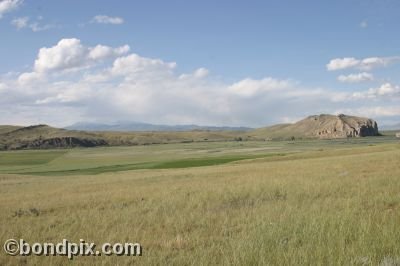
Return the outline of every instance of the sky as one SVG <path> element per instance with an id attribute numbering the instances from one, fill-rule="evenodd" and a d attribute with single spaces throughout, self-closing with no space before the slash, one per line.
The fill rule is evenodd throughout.
<path id="1" fill-rule="evenodd" d="M 116 123 L 120 121 L 131 121 L 173 125 L 186 124 L 260 127 L 273 124 L 294 122 L 307 116 L 321 113 L 354 115 L 374 118 L 380 126 L 400 123 L 400 0 L 340 0 L 334 1 L 308 0 L 188 1 L 154 1 L 93 1 L 0 0 L 0 124 L 28 125 L 45 124 L 61 127 L 81 122 Z"/>

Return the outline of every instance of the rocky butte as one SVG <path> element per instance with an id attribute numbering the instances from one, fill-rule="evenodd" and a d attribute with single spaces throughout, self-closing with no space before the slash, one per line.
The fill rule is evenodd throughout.
<path id="1" fill-rule="evenodd" d="M 362 117 L 350 116 L 342 114 L 336 116 L 334 115 L 322 114 L 320 115 L 316 115 L 310 116 L 294 124 L 298 127 L 306 127 L 308 130 L 307 135 L 315 136 L 321 138 L 338 138 L 355 137 L 378 136 L 379 134 L 377 122 L 372 119 Z"/>

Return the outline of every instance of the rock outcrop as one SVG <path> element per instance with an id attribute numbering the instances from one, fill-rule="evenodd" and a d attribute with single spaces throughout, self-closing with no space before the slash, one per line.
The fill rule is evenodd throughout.
<path id="1" fill-rule="evenodd" d="M 308 138 L 312 139 L 317 138 L 326 139 L 354 137 L 377 136 L 379 135 L 377 123 L 372 119 L 360 117 L 344 115 L 343 114 L 337 115 L 320 114 L 322 115 L 313 115 L 292 124 L 280 124 L 254 130 L 251 134 L 258 138 L 277 140 L 290 140 Z"/>
<path id="2" fill-rule="evenodd" d="M 296 123 L 298 126 L 307 127 L 309 130 L 307 135 L 315 136 L 321 138 L 336 138 L 355 137 L 378 136 L 379 134 L 377 122 L 373 120 L 368 118 L 349 116 L 342 114 L 338 115 L 338 116 L 322 114 L 322 115 L 309 116 L 309 117 Z"/>
<path id="3" fill-rule="evenodd" d="M 79 147 L 92 147 L 109 145 L 108 141 L 103 137 L 93 133 L 89 133 L 81 131 L 71 131 L 63 129 L 55 128 L 45 125 L 33 125 L 35 126 L 21 127 L 17 127 L 5 126 L 0 132 L 0 150 L 36 149 L 70 148 Z"/>
<path id="4" fill-rule="evenodd" d="M 104 146 L 109 144 L 105 140 L 92 138 L 90 139 L 86 138 L 68 137 L 54 137 L 56 138 L 42 139 L 38 139 L 31 141 L 26 141 L 18 143 L 14 143 L 6 148 L 10 150 L 21 149 L 43 149 L 62 148 L 85 147 L 89 147 Z"/>

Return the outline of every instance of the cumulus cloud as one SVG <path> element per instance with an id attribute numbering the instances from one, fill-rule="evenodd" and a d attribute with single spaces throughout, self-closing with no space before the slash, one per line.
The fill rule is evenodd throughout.
<path id="1" fill-rule="evenodd" d="M 111 57 L 115 56 L 119 56 L 125 54 L 129 52 L 130 48 L 128 45 L 125 45 L 117 48 L 113 48 L 106 46 L 102 45 L 98 45 L 94 47 L 89 49 L 88 59 L 97 60 Z"/>
<path id="2" fill-rule="evenodd" d="M 62 39 L 55 46 L 48 48 L 45 47 L 40 49 L 34 64 L 34 71 L 39 73 L 53 71 L 72 70 L 84 67 L 101 60 L 115 56 L 119 56 L 125 54 L 129 51 L 129 46 L 125 45 L 117 48 L 113 48 L 102 45 L 98 45 L 94 47 L 89 47 L 82 45 L 80 40 L 75 38 L 68 39 Z"/>
<path id="3" fill-rule="evenodd" d="M 0 20 L 3 16 L 3 15 L 17 9 L 23 2 L 23 0 L 4 0 L 0 1 Z"/>
<path id="4" fill-rule="evenodd" d="M 140 56 L 136 54 L 130 54 L 130 55 L 122 57 L 117 58 L 114 62 L 111 71 L 113 75 L 120 76 L 134 76 L 140 74 L 145 74 L 160 73 L 164 74 L 169 72 L 176 67 L 176 62 L 167 63 L 162 60 L 158 59 L 153 59 Z"/>
<path id="5" fill-rule="evenodd" d="M 341 75 L 337 78 L 340 82 L 355 83 L 361 82 L 370 81 L 374 80 L 374 76 L 370 73 L 362 72 L 362 73 L 346 75 Z"/>
<path id="6" fill-rule="evenodd" d="M 396 96 L 394 95 L 400 96 L 400 87 L 389 83 L 386 83 L 375 89 L 370 89 L 369 92 L 376 95 L 381 96 Z"/>
<path id="7" fill-rule="evenodd" d="M 26 73 L 22 73 L 18 78 L 18 80 L 19 84 L 24 85 L 32 84 L 33 83 L 37 83 L 43 80 L 44 80 L 44 76 L 42 73 L 32 72 L 28 72 Z"/>
<path id="8" fill-rule="evenodd" d="M 326 66 L 328 71 L 332 71 L 348 69 L 358 69 L 368 71 L 380 67 L 385 67 L 391 64 L 395 63 L 400 62 L 400 56 L 393 56 L 391 57 L 371 57 L 363 59 L 357 59 L 352 57 L 340 58 L 332 59 Z"/>
<path id="9" fill-rule="evenodd" d="M 35 123 L 40 122 L 63 126 L 80 120 L 110 122 L 117 120 L 141 121 L 153 123 L 172 124 L 234 125 L 257 126 L 290 121 L 294 118 L 321 113 L 332 113 L 338 110 L 345 110 L 350 114 L 354 114 L 353 110 L 364 108 L 376 108 L 376 115 L 393 118 L 397 113 L 394 107 L 398 105 L 399 86 L 391 84 L 384 84 L 380 87 L 364 91 L 360 91 L 358 95 L 348 92 L 339 92 L 322 88 L 305 88 L 299 82 L 288 79 L 279 79 L 267 76 L 260 79 L 248 78 L 231 82 L 222 81 L 210 75 L 206 68 L 200 68 L 188 73 L 181 73 L 176 63 L 129 53 L 129 47 L 125 46 L 114 48 L 102 45 L 90 46 L 85 45 L 78 39 L 62 39 L 55 46 L 40 49 L 31 72 L 0 77 L 0 110 L 2 114 L 0 123 Z M 381 111 L 383 105 L 388 111 Z M 72 71 L 77 69 L 84 71 Z"/>
<path id="10" fill-rule="evenodd" d="M 194 73 L 194 76 L 197 78 L 202 78 L 206 77 L 209 73 L 209 71 L 205 68 L 201 68 L 197 69 Z"/>
<path id="11" fill-rule="evenodd" d="M 37 59 L 35 61 L 34 70 L 38 72 L 44 72 L 52 70 L 59 70 L 76 68 L 86 64 L 86 57 L 88 52 L 86 48 L 82 45 L 78 39 L 61 39 L 56 46 L 48 48 L 40 48 Z"/>
<path id="12" fill-rule="evenodd" d="M 91 21 L 92 23 L 105 24 L 115 24 L 113 25 L 123 24 L 124 22 L 123 18 L 119 17 L 112 17 L 105 15 L 95 15 Z"/>
<path id="13" fill-rule="evenodd" d="M 391 97 L 392 99 L 399 98 L 400 98 L 400 87 L 392 84 L 390 83 L 386 83 L 379 86 L 381 87 L 375 88 L 370 88 L 369 90 L 362 92 L 356 92 L 352 94 L 352 97 L 358 99 L 368 99 L 368 98 L 372 99 L 380 97 Z"/>
<path id="14" fill-rule="evenodd" d="M 359 65 L 360 61 L 352 57 L 345 57 L 347 58 L 342 58 L 332 59 L 326 66 L 329 71 L 332 71 L 344 69 L 351 68 L 355 67 Z"/>

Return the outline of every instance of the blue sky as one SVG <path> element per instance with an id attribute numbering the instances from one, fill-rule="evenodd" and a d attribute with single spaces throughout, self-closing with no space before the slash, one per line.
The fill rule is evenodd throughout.
<path id="1" fill-rule="evenodd" d="M 0 0 L 0 26 L 1 40 L 0 59 L 0 124 L 24 124 L 47 123 L 61 127 L 79 121 L 96 121 L 109 122 L 124 120 L 169 124 L 193 124 L 258 126 L 283 122 L 290 122 L 315 113 L 346 113 L 373 117 L 384 125 L 400 121 L 400 38 L 398 32 L 400 24 L 400 2 L 392 0 L 302 1 L 84 1 Z M 96 56 L 90 53 L 97 47 Z"/>

